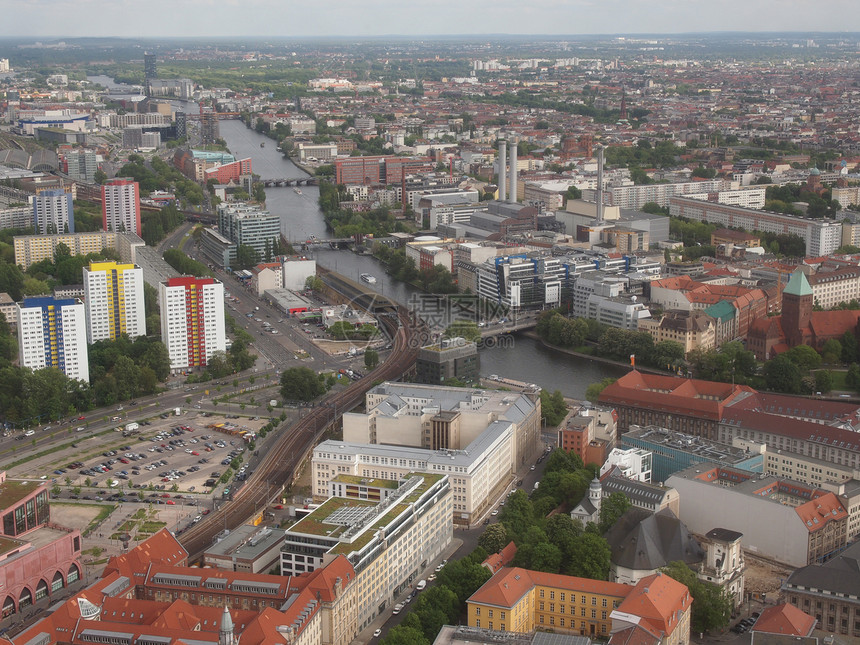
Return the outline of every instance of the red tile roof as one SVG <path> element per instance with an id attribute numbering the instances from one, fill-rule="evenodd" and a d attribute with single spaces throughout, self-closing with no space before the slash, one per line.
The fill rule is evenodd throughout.
<path id="1" fill-rule="evenodd" d="M 809 501 L 795 508 L 795 511 L 810 533 L 823 529 L 831 522 L 841 520 L 849 517 L 847 512 L 834 493 L 828 492 Z"/>
<path id="2" fill-rule="evenodd" d="M 638 616 L 644 620 L 651 629 L 669 636 L 680 623 L 680 613 L 688 610 L 692 603 L 692 598 L 686 586 L 665 574 L 657 573 L 641 579 L 617 609 L 620 611 Z"/>
<path id="3" fill-rule="evenodd" d="M 810 636 L 815 627 L 816 619 L 792 605 L 784 603 L 773 607 L 769 607 L 763 611 L 751 631 L 800 636 Z"/>
<path id="4" fill-rule="evenodd" d="M 482 565 L 488 568 L 492 573 L 496 573 L 501 568 L 509 565 L 512 561 L 517 551 L 517 547 L 513 541 L 512 541 L 499 552 L 491 555 L 486 558 Z"/>

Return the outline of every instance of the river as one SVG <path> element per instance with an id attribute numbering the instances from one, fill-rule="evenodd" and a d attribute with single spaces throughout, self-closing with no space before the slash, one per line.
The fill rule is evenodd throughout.
<path id="1" fill-rule="evenodd" d="M 627 369 L 587 359 L 559 354 L 546 348 L 539 342 L 522 335 L 515 335 L 493 347 L 482 349 L 480 355 L 482 375 L 496 374 L 539 385 L 550 390 L 560 390 L 564 395 L 577 399 L 584 399 L 586 387 L 608 376 L 617 377 L 625 373 Z M 318 204 L 318 188 L 314 186 L 301 187 L 302 194 L 298 194 L 290 187 L 266 189 L 268 210 L 281 216 L 281 230 L 286 238 L 295 241 L 307 239 L 312 235 L 322 238 L 329 237 Z M 248 128 L 239 119 L 220 122 L 220 133 L 231 152 L 238 158 L 252 157 L 254 173 L 266 178 L 307 176 L 304 172 L 277 151 L 274 141 Z M 392 279 L 385 273 L 383 265 L 372 256 L 361 256 L 348 251 L 320 249 L 309 252 L 322 265 L 358 282 L 361 273 L 369 273 L 377 277 L 376 285 L 366 285 L 402 304 L 408 304 L 417 293 L 415 289 Z"/>

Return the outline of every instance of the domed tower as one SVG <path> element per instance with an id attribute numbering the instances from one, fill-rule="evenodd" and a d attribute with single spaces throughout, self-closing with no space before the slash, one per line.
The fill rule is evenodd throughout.
<path id="1" fill-rule="evenodd" d="M 602 485 L 596 474 L 589 487 L 589 500 L 593 505 L 598 516 L 600 511 L 602 496 Z"/>
<path id="2" fill-rule="evenodd" d="M 821 187 L 821 171 L 817 168 L 814 167 L 810 169 L 809 174 L 807 180 L 807 187 L 812 191 L 818 191 Z"/>

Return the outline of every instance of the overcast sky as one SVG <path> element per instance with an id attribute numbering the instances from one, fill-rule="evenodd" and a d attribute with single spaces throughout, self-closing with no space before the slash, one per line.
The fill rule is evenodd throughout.
<path id="1" fill-rule="evenodd" d="M 65 36 L 70 37 L 97 36 L 144 37 L 171 36 L 366 36 L 392 34 L 415 35 L 495 34 L 603 34 L 726 31 L 860 31 L 860 8 L 855 0 L 778 0 L 447 0 L 325 0 L 113 0 L 0 0 L 0 36 L 27 37 Z"/>

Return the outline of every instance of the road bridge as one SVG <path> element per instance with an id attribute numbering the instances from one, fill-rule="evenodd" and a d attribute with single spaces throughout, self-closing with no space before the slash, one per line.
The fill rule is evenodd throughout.
<path id="1" fill-rule="evenodd" d="M 262 183 L 267 187 L 299 186 L 304 185 L 318 185 L 318 178 L 311 176 L 305 176 L 303 177 L 275 178 L 263 178 L 256 180 Z"/>

